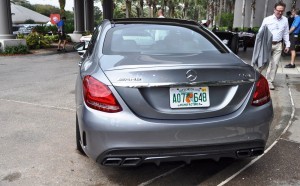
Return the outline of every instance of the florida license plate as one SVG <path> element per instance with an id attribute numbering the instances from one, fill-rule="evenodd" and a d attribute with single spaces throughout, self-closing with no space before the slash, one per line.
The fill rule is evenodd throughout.
<path id="1" fill-rule="evenodd" d="M 184 108 L 203 107 L 208 107 L 210 106 L 209 93 L 209 88 L 207 87 L 178 87 L 176 88 L 170 88 L 170 107 L 173 108 Z"/>

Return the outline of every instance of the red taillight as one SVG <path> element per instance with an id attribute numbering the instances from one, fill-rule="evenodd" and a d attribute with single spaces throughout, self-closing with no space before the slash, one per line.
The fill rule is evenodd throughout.
<path id="1" fill-rule="evenodd" d="M 269 102 L 270 100 L 270 93 L 269 89 L 268 82 L 265 78 L 264 76 L 260 75 L 260 77 L 258 81 L 256 83 L 256 89 L 253 97 L 252 104 L 252 105 L 256 106 L 260 106 L 264 104 Z"/>
<path id="2" fill-rule="evenodd" d="M 97 80 L 91 76 L 85 76 L 83 80 L 83 92 L 85 103 L 90 107 L 94 109 L 110 113 L 122 111 L 122 109 L 115 97 L 112 93 L 110 89 L 104 84 Z"/>

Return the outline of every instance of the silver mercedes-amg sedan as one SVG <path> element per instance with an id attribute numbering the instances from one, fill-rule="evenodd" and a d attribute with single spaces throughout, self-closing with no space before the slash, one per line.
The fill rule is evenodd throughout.
<path id="1" fill-rule="evenodd" d="M 223 157 L 238 158 L 257 156 L 263 153 L 269 133 L 269 127 L 273 117 L 273 109 L 268 84 L 265 78 L 252 67 L 244 62 L 227 48 L 212 32 L 195 22 L 191 21 L 172 19 L 142 19 L 124 19 L 104 20 L 93 33 L 89 46 L 82 58 L 78 77 L 76 83 L 76 135 L 77 149 L 103 166 L 135 166 L 150 162 L 158 164 L 167 161 L 182 161 L 188 163 L 196 159 L 213 159 L 218 160 Z"/>

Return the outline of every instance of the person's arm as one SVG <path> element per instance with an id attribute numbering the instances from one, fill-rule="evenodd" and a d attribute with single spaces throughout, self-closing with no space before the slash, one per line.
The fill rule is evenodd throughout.
<path id="1" fill-rule="evenodd" d="M 289 34 L 293 33 L 295 29 L 295 27 L 291 27 L 289 31 Z"/>
<path id="2" fill-rule="evenodd" d="M 296 28 L 296 25 L 300 24 L 295 22 L 297 22 L 295 18 L 290 28 L 289 33 L 289 34 L 293 33 Z"/>
<path id="3" fill-rule="evenodd" d="M 297 27 L 299 27 L 300 23 L 300 19 L 296 18 L 298 19 L 294 19 L 294 20 L 289 31 L 290 34 L 294 32 Z"/>

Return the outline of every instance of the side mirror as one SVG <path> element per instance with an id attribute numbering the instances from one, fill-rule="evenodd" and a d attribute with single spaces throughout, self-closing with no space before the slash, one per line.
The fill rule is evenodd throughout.
<path id="1" fill-rule="evenodd" d="M 74 44 L 73 48 L 76 50 L 81 57 L 85 54 L 86 50 L 86 46 L 85 42 L 80 42 L 75 44 Z"/>

